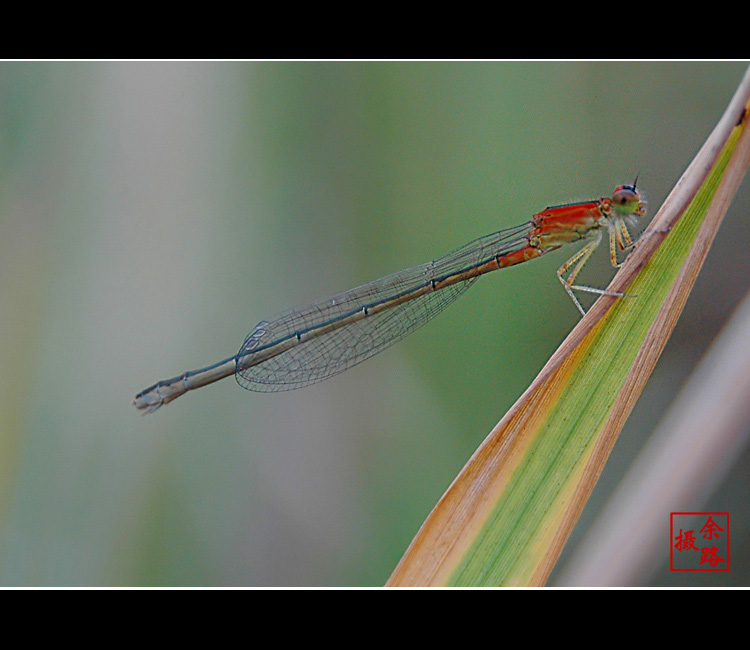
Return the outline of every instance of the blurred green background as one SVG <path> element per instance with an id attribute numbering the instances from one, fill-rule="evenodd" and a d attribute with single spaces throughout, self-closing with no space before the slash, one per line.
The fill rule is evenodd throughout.
<path id="1" fill-rule="evenodd" d="M 0 367 L 0 586 L 361 586 L 383 585 L 427 514 L 480 442 L 521 393 L 579 318 L 554 275 L 566 251 L 483 278 L 455 305 L 400 345 L 327 382 L 289 393 L 259 394 L 243 391 L 231 378 L 187 395 L 152 415 L 141 417 L 130 404 L 136 392 L 158 380 L 232 356 L 257 321 L 445 253 L 474 238 L 521 222 L 548 205 L 605 195 L 637 175 L 653 213 L 715 125 L 744 73 L 744 63 L 444 63 L 0 62 Z M 726 219 L 675 333 L 630 420 L 568 546 L 573 546 L 750 284 L 750 191 L 746 180 Z M 730 573 L 675 574 L 664 568 L 646 584 L 750 584 L 749 453 L 705 509 L 730 512 Z M 586 282 L 604 287 L 612 276 L 607 253 L 601 250 L 583 273 Z"/>

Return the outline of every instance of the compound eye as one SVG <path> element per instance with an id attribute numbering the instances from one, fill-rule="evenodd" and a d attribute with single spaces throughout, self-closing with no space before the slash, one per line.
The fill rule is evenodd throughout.
<path id="1" fill-rule="evenodd" d="M 629 187 L 622 186 L 617 188 L 613 194 L 612 199 L 614 204 L 624 206 L 630 203 L 639 201 L 639 197 L 636 191 Z"/>

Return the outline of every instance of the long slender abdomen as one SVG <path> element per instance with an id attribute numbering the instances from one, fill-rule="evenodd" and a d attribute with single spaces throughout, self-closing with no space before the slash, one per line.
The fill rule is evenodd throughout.
<path id="1" fill-rule="evenodd" d="M 521 263 L 540 256 L 544 251 L 537 247 L 530 244 L 528 244 L 520 249 L 498 256 L 497 260 L 500 268 L 503 268 Z"/>

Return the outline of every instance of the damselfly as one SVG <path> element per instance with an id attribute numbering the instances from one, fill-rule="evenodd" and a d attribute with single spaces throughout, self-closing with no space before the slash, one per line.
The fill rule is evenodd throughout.
<path id="1" fill-rule="evenodd" d="M 523 224 L 477 239 L 436 260 L 379 279 L 304 308 L 287 311 L 272 321 L 262 321 L 249 333 L 237 354 L 213 365 L 161 381 L 139 393 L 133 402 L 137 409 L 151 412 L 187 392 L 234 374 L 239 384 L 248 390 L 267 392 L 296 389 L 327 379 L 371 357 L 415 330 L 440 312 L 467 289 L 480 275 L 530 260 L 575 241 L 587 239 L 587 243 L 557 270 L 557 276 L 580 312 L 585 313 L 573 290 L 622 297 L 620 293 L 574 284 L 575 279 L 600 242 L 605 228 L 609 234 L 611 264 L 619 267 L 616 249 L 625 250 L 633 245 L 627 226 L 633 226 L 636 218 L 646 213 L 635 183 L 617 187 L 611 196 L 597 200 L 548 207 Z"/>

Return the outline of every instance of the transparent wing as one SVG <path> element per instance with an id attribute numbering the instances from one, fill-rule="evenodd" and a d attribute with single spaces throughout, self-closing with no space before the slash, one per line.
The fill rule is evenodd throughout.
<path id="1" fill-rule="evenodd" d="M 420 293 L 419 289 L 491 260 L 502 253 L 527 243 L 523 235 L 530 226 L 526 223 L 473 241 L 438 259 L 388 276 L 342 293 L 303 309 L 284 312 L 271 322 L 263 321 L 248 335 L 237 356 L 236 379 L 242 387 L 252 391 L 269 392 L 295 389 L 327 379 L 365 360 L 390 346 L 418 328 L 440 312 L 466 290 L 477 276 L 446 286 L 439 290 Z M 290 347 L 256 365 L 247 366 L 252 357 L 286 342 Z M 398 297 L 405 297 L 403 302 L 383 311 L 374 308 Z M 305 337 L 324 325 L 332 327 L 317 336 Z M 358 314 L 363 316 L 350 323 Z"/>

